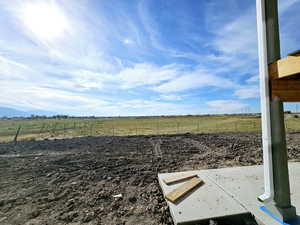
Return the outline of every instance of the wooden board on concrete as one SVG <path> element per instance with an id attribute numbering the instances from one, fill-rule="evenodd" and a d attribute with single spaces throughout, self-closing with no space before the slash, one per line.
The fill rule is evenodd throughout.
<path id="1" fill-rule="evenodd" d="M 178 200 L 184 196 L 192 190 L 202 183 L 203 183 L 203 180 L 197 177 L 195 177 L 191 179 L 178 187 L 169 193 L 165 195 L 165 198 L 170 201 L 174 203 Z"/>
<path id="2" fill-rule="evenodd" d="M 165 195 L 183 184 L 181 183 L 177 183 L 170 185 L 165 184 L 163 180 L 177 175 L 190 174 L 197 174 L 205 183 L 205 185 L 194 189 L 191 193 L 187 195 L 179 201 L 174 204 L 170 201 L 167 201 L 172 218 L 173 218 L 174 224 L 178 225 L 195 224 L 202 224 L 202 222 L 208 223 L 210 219 L 221 218 L 225 218 L 232 215 L 237 216 L 242 215 L 247 213 L 247 210 L 243 207 L 236 201 L 218 185 L 217 185 L 210 179 L 206 176 L 206 170 L 198 170 L 190 171 L 158 174 L 159 184 L 161 188 L 164 195 Z"/>
<path id="3" fill-rule="evenodd" d="M 271 80 L 271 90 L 272 98 L 277 98 L 284 102 L 300 102 L 300 80 L 287 80 L 279 79 L 277 80 Z"/>
<path id="4" fill-rule="evenodd" d="M 295 54 L 279 60 L 269 65 L 269 78 L 270 80 L 277 79 L 296 79 L 300 78 L 300 55 L 297 54 L 299 53 L 295 53 Z"/>
<path id="5" fill-rule="evenodd" d="M 168 178 L 167 178 L 163 180 L 164 182 L 165 183 L 169 185 L 169 184 L 173 184 L 181 181 L 185 181 L 186 180 L 197 176 L 197 174 L 183 174 L 179 175 L 176 175 L 172 177 Z"/>

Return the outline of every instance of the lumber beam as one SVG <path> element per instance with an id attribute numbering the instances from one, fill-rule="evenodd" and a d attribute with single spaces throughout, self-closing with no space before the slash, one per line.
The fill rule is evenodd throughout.
<path id="1" fill-rule="evenodd" d="M 181 175 L 177 175 L 169 178 L 163 179 L 163 180 L 167 185 L 172 184 L 183 181 L 190 179 L 194 177 L 197 177 L 197 174 L 185 174 Z"/>
<path id="2" fill-rule="evenodd" d="M 191 191 L 202 183 L 203 183 L 203 180 L 197 177 L 195 177 L 191 179 L 178 187 L 169 193 L 165 195 L 165 198 L 170 201 L 174 203 L 178 200 L 180 199 Z"/>
<path id="3" fill-rule="evenodd" d="M 279 99 L 280 101 L 287 102 L 300 102 L 300 80 L 290 80 L 279 79 L 275 80 L 271 80 L 271 89 L 272 99 Z"/>
<path id="4" fill-rule="evenodd" d="M 287 57 L 279 60 L 273 63 L 269 64 L 269 78 L 270 80 L 277 79 L 296 79 L 300 78 L 300 51 L 295 51 L 297 52 L 292 53 Z"/>

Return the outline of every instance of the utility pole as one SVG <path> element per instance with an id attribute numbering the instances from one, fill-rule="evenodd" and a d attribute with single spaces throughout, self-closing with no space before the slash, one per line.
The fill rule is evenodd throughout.
<path id="1" fill-rule="evenodd" d="M 262 107 L 265 102 L 265 107 L 262 111 L 262 119 L 267 119 L 261 123 L 263 123 L 263 137 L 264 159 L 265 194 L 259 197 L 259 200 L 264 202 L 265 205 L 270 212 L 272 214 L 284 222 L 296 218 L 296 209 L 291 205 L 290 194 L 290 190 L 287 153 L 284 120 L 284 116 L 283 103 L 278 99 L 270 99 L 269 91 L 269 83 L 262 82 L 263 78 L 265 82 L 269 82 L 268 79 L 267 65 L 263 65 L 263 56 L 266 55 L 267 64 L 270 64 L 280 59 L 280 41 L 279 34 L 278 11 L 278 4 L 277 0 L 257 0 L 257 9 L 259 48 L 261 83 L 261 91 L 266 93 L 261 94 Z M 263 43 L 260 43 L 265 41 L 265 47 Z"/>

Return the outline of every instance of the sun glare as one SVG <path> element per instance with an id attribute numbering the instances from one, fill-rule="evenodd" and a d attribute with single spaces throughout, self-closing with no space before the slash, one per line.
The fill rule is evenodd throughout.
<path id="1" fill-rule="evenodd" d="M 68 23 L 66 18 L 61 10 L 57 6 L 53 4 L 41 3 L 31 3 L 33 4 L 28 4 L 23 7 L 22 12 L 22 18 L 25 25 L 29 30 L 39 38 L 45 40 L 53 39 L 61 37 L 68 28 Z"/>

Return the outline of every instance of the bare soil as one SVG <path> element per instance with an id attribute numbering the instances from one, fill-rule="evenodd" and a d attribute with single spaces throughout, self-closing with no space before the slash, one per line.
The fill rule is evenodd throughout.
<path id="1" fill-rule="evenodd" d="M 157 173 L 200 169 L 255 165 L 262 163 L 262 155 L 260 134 L 250 133 L 229 133 L 225 134 L 186 134 L 154 136 L 97 137 L 87 137 L 57 140 L 25 141 L 15 143 L 0 143 L 0 224 L 7 225 L 72 225 L 85 224 L 92 225 L 103 224 L 107 225 L 136 224 L 172 224 L 167 205 L 159 188 L 157 177 Z M 287 136 L 289 160 L 300 161 L 300 134 L 294 133 Z M 116 197 L 119 193 L 123 197 Z"/>

